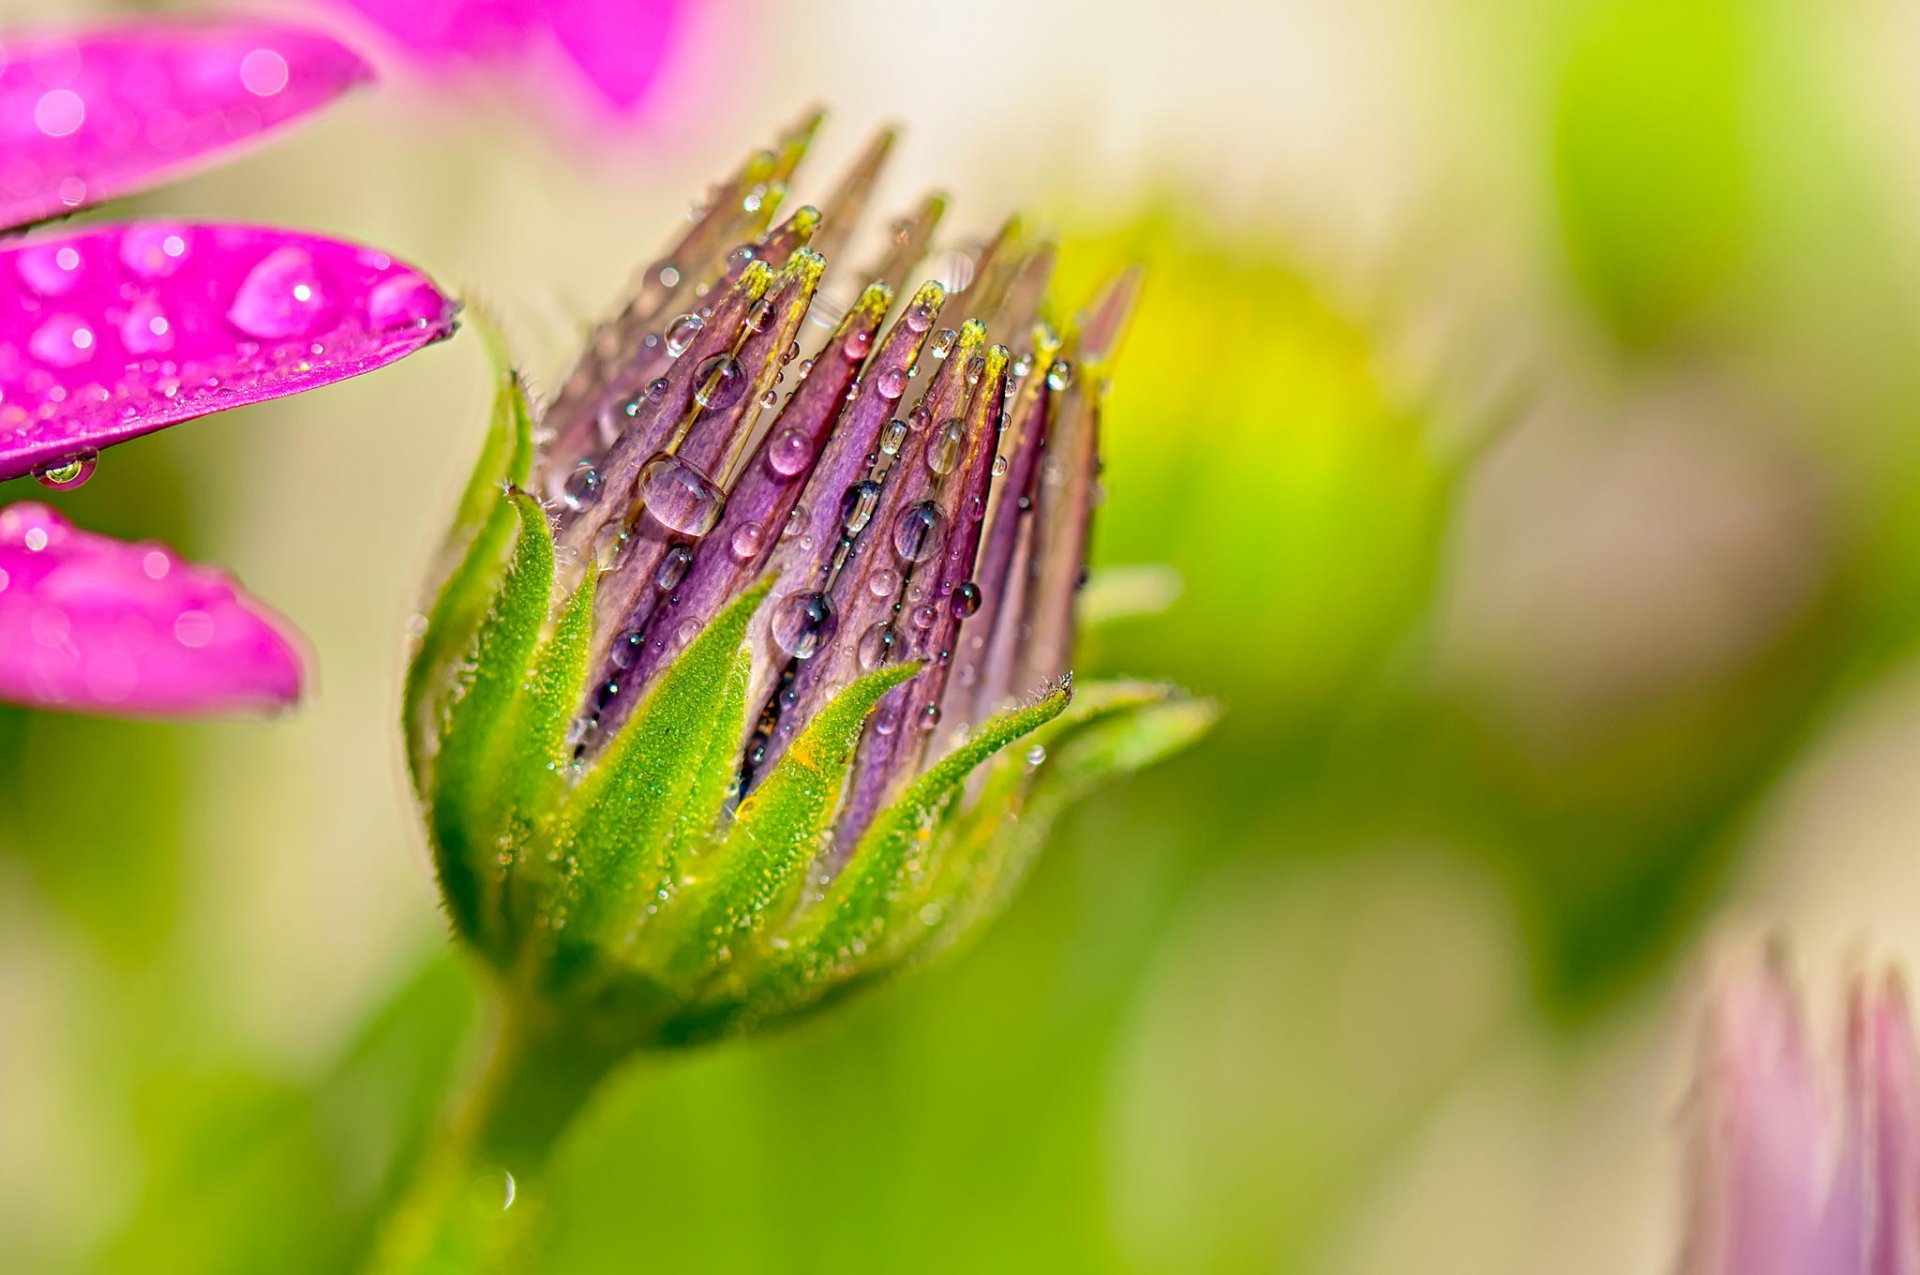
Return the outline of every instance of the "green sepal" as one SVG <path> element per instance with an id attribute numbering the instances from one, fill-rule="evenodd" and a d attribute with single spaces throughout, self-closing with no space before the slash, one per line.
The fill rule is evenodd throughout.
<path id="1" fill-rule="evenodd" d="M 515 490 L 502 504 L 518 518 L 518 536 L 503 578 L 455 673 L 438 731 L 439 749 L 433 760 L 428 809 L 442 891 L 457 928 L 472 941 L 480 939 L 481 882 L 488 873 L 486 864 L 495 854 L 486 810 L 493 805 L 493 778 L 489 766 L 495 734 L 510 717 L 549 612 L 554 583 L 554 545 L 545 512 L 530 496 Z"/>
<path id="2" fill-rule="evenodd" d="M 1046 754 L 1036 767 L 1023 758 L 1003 759 L 988 780 L 987 790 L 959 827 L 933 890 L 938 892 L 944 913 L 939 949 L 943 949 L 997 913 L 1024 878 L 1054 819 L 1067 807 L 1103 785 L 1136 773 L 1195 743 L 1216 721 L 1220 710 L 1213 701 L 1193 698 L 1168 683 L 1101 682 L 1088 685 L 1071 709 L 1035 735 L 1033 743 Z M 1006 826 L 1012 813 L 1020 815 L 1016 826 Z"/>
<path id="3" fill-rule="evenodd" d="M 780 1005 L 767 1007 L 774 1013 L 804 1003 L 821 984 L 851 975 L 885 932 L 900 919 L 902 899 L 911 894 L 910 883 L 926 866 L 925 855 L 940 822 L 956 802 L 969 775 L 991 756 L 1060 715 L 1070 703 L 1071 689 L 1064 684 L 1032 704 L 999 713 L 922 774 L 899 797 L 882 810 L 824 896 L 788 927 L 784 957 L 765 981 Z"/>
<path id="4" fill-rule="evenodd" d="M 538 833 L 566 789 L 573 758 L 569 732 L 585 698 L 598 572 L 590 566 L 531 662 L 507 726 L 495 738 L 488 772 L 497 776 L 498 805 L 486 822 L 498 830 L 496 849 L 502 857 L 499 895 L 485 913 L 494 947 L 504 963 L 512 961 L 515 936 L 525 934 L 538 908 L 529 896 L 540 888 L 536 879 L 549 875 L 543 856 L 534 852 Z"/>
<path id="5" fill-rule="evenodd" d="M 425 798 L 429 781 L 428 770 L 437 740 L 436 730 L 450 685 L 453 663 L 467 648 L 493 598 L 515 530 L 516 519 L 512 508 L 498 497 L 502 489 L 527 484 L 533 457 L 532 413 L 518 375 L 503 364 L 487 436 L 431 573 L 440 582 L 427 609 L 425 628 L 408 664 L 403 693 L 403 715 L 409 770 L 417 796 Z"/>
<path id="6" fill-rule="evenodd" d="M 559 811 L 550 840 L 563 876 L 545 921 L 553 936 L 553 961 L 547 972 L 553 983 L 569 983 L 599 956 L 625 950 L 645 916 L 649 902 L 670 891 L 687 829 L 707 830 L 720 819 L 725 783 L 715 791 L 714 772 L 724 766 L 729 770 L 745 724 L 746 631 L 771 584 L 769 579 L 750 588 L 724 610 L 669 665 L 611 745 Z M 695 793 L 712 807 L 696 810 Z"/>
<path id="7" fill-rule="evenodd" d="M 882 696 L 918 672 L 922 665 L 908 662 L 862 676 L 834 698 L 805 726 L 761 784 L 741 804 L 723 842 L 690 867 L 673 910 L 662 920 L 657 961 L 663 979 L 680 986 L 718 964 L 752 955 L 746 949 L 794 904 L 808 869 L 825 847 L 867 718 Z"/>

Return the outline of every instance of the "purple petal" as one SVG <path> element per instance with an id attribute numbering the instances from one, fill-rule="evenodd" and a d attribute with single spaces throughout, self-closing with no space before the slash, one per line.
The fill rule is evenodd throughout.
<path id="1" fill-rule="evenodd" d="M 361 58 L 328 37 L 304 29 L 260 22 L 167 24 L 149 22 L 101 29 L 51 30 L 20 34 L 0 41 L 0 228 L 26 225 L 147 187 L 199 168 L 321 106 L 372 75 Z"/>
<path id="2" fill-rule="evenodd" d="M 14 478 L 199 415 L 312 389 L 386 365 L 452 332 L 456 307 L 424 275 L 372 249 L 295 232 L 242 226 L 144 222 L 31 240 L 0 251 L 0 479 Z"/>
<path id="3" fill-rule="evenodd" d="M 303 660 L 285 623 L 243 593 L 221 571 L 185 562 L 157 544 L 125 542 L 80 530 L 43 505 L 25 501 L 0 510 L 0 698 L 39 707 L 134 716 L 183 716 L 285 707 L 298 699 L 303 681 Z"/>

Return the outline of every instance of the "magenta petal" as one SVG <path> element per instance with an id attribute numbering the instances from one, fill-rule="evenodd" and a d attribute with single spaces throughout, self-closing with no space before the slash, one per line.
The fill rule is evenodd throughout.
<path id="1" fill-rule="evenodd" d="M 303 682 L 303 660 L 286 624 L 246 595 L 223 572 L 183 561 L 159 545 L 129 543 L 77 529 L 45 505 L 25 501 L 0 509 L 0 698 L 39 707 L 132 716 L 181 716 L 283 707 L 298 700 Z"/>
<path id="2" fill-rule="evenodd" d="M 95 29 L 38 31 L 0 38 L 0 228 L 30 224 L 167 180 L 205 164 L 327 103 L 372 74 L 366 63 L 335 40 L 300 28 L 257 22 L 171 24 L 148 22 Z"/>
<path id="3" fill-rule="evenodd" d="M 457 307 L 420 272 L 368 248 L 291 231 L 239 226 L 142 222 L 32 240 L 0 251 L 0 479 L 13 478 L 195 416 L 315 388 L 381 367 L 451 333 Z"/>

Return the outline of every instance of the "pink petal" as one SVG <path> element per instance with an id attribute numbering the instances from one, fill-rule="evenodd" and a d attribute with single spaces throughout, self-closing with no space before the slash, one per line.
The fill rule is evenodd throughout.
<path id="1" fill-rule="evenodd" d="M 1877 985 L 1857 984 L 1850 999 L 1848 1026 L 1848 1130 L 1841 1175 L 1830 1209 L 1830 1230 L 1865 1227 L 1870 1238 L 1861 1269 L 1873 1275 L 1920 1275 L 1920 1057 L 1916 1052 L 1906 997 L 1897 979 L 1889 978 Z"/>
<path id="2" fill-rule="evenodd" d="M 360 57 L 326 36 L 294 27 L 257 22 L 174 24 L 148 22 L 95 29 L 47 30 L 0 38 L 0 228 L 26 225 L 159 183 L 210 163 L 330 101 L 372 74 Z"/>
<path id="3" fill-rule="evenodd" d="M 678 27 L 675 0 L 555 0 L 546 7 L 556 41 L 604 106 L 621 115 L 630 114 L 642 103 L 663 67 Z"/>
<path id="4" fill-rule="evenodd" d="M 192 417 L 323 386 L 385 365 L 451 333 L 456 307 L 421 273 L 371 249 L 291 231 L 228 225 L 141 222 L 31 240 L 0 251 L 0 479 L 17 477 Z"/>
<path id="5" fill-rule="evenodd" d="M 1687 1275 L 1854 1275 L 1864 1240 L 1861 1215 L 1844 1216 L 1828 1208 L 1839 1136 L 1838 1124 L 1825 1098 L 1793 992 L 1777 963 L 1733 978 L 1719 990 L 1709 1014 L 1696 1109 L 1696 1151 L 1693 1212 L 1684 1270 Z M 1845 1223 L 1837 1231 L 1822 1224 L 1828 1217 Z"/>
<path id="6" fill-rule="evenodd" d="M 286 624 L 241 592 L 223 572 L 183 561 L 156 543 L 132 544 L 77 529 L 45 505 L 24 501 L 0 510 L 0 698 L 39 707 L 132 716 L 178 716 L 285 707 L 299 698 L 304 663 Z"/>

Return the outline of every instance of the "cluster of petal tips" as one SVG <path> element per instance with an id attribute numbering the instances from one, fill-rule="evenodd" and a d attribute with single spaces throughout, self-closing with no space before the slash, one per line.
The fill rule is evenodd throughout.
<path id="1" fill-rule="evenodd" d="M 1842 1049 L 1830 1067 L 1810 1034 L 1783 959 L 1777 951 L 1768 962 L 1747 967 L 1722 981 L 1706 1018 L 1699 1081 L 1691 1103 L 1695 1154 L 1689 1240 L 1680 1266 L 1684 1275 L 1903 1275 L 1920 1269 L 1920 1053 L 1916 1053 L 1908 997 L 1896 975 L 1856 980 L 1847 999 Z"/>
<path id="2" fill-rule="evenodd" d="M 1046 290 L 1055 252 L 1011 222 L 980 247 L 935 258 L 936 279 L 904 291 L 930 247 L 945 201 L 931 196 L 888 228 L 875 260 L 836 303 L 837 269 L 893 141 L 883 132 L 822 204 L 775 217 L 818 117 L 715 187 L 666 256 L 646 268 L 626 305 L 594 331 L 579 362 L 537 419 L 515 374 L 506 373 L 490 439 L 463 502 L 409 679 L 409 750 L 453 923 L 519 990 L 584 1009 L 636 1045 L 694 1038 L 795 1012 L 841 987 L 948 944 L 1002 897 L 1047 812 L 1092 779 L 1143 763 L 1203 729 L 1211 710 L 1155 684 L 1070 688 L 1076 601 L 1098 489 L 1098 425 L 1108 363 L 1138 289 L 1134 272 L 1122 273 L 1067 324 L 1055 321 Z"/>

